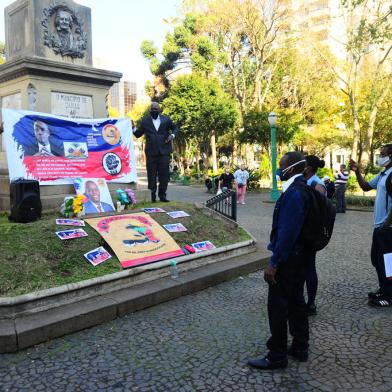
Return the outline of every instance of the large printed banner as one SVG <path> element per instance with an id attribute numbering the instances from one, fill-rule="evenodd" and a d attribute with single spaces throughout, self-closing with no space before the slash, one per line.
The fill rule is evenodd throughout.
<path id="1" fill-rule="evenodd" d="M 3 109 L 2 114 L 3 118 L 10 180 L 21 177 L 37 180 L 44 185 L 73 183 L 72 178 L 103 178 L 109 181 L 124 183 L 137 181 L 135 158 L 130 121 L 126 119 L 72 119 L 41 113 L 7 109 Z"/>
<path id="2" fill-rule="evenodd" d="M 92 227 L 103 237 L 115 253 L 120 261 L 123 268 L 128 268 L 151 263 L 157 261 L 183 255 L 183 252 L 169 234 L 155 221 L 148 215 L 148 214 L 142 213 L 137 213 L 111 216 L 102 218 L 90 218 L 84 220 Z"/>

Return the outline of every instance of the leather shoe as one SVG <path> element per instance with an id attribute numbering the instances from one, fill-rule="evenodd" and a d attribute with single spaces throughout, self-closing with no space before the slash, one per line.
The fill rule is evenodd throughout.
<path id="1" fill-rule="evenodd" d="M 276 361 L 271 361 L 266 357 L 259 359 L 252 359 L 247 362 L 248 365 L 255 368 L 262 370 L 268 370 L 282 368 L 286 368 L 288 364 L 288 362 L 287 358 L 282 360 Z"/>
<path id="2" fill-rule="evenodd" d="M 170 202 L 168 199 L 164 198 L 160 198 L 160 201 L 163 202 Z"/>
<path id="3" fill-rule="evenodd" d="M 288 350 L 288 355 L 289 355 L 296 359 L 300 362 L 306 362 L 308 359 L 308 350 L 296 350 L 291 347 Z"/>

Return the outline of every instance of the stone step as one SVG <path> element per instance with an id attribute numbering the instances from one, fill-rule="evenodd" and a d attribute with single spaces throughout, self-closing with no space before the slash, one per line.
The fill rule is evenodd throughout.
<path id="1" fill-rule="evenodd" d="M 204 266 L 181 273 L 176 281 L 168 277 L 164 277 L 101 295 L 70 304 L 30 314 L 0 320 L 0 353 L 17 351 L 48 340 L 97 325 L 128 313 L 144 309 L 148 307 L 205 289 L 223 282 L 258 270 L 264 267 L 270 256 L 257 243 L 257 251 L 213 263 L 206 262 Z"/>

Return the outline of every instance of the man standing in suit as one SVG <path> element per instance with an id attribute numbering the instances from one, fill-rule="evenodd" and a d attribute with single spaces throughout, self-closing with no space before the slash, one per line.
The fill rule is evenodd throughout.
<path id="1" fill-rule="evenodd" d="M 166 195 L 169 178 L 169 167 L 170 155 L 173 151 L 172 146 L 172 141 L 176 136 L 178 129 L 169 117 L 161 114 L 160 105 L 156 102 L 152 102 L 150 109 L 150 113 L 142 118 L 140 128 L 133 130 L 134 135 L 138 138 L 145 134 L 146 143 L 145 150 L 147 164 L 148 188 L 151 192 L 151 201 L 156 202 L 157 180 L 157 175 L 159 180 L 158 196 L 161 202 L 168 202 Z"/>
<path id="2" fill-rule="evenodd" d="M 108 203 L 102 202 L 100 199 L 100 192 L 99 188 L 95 182 L 91 180 L 88 180 L 85 185 L 85 195 L 90 199 L 84 205 L 84 212 L 87 214 L 94 213 L 109 212 L 114 211 L 113 207 Z"/>
<path id="3" fill-rule="evenodd" d="M 24 146 L 24 156 L 64 156 L 64 151 L 63 147 L 59 145 L 54 143 L 51 137 L 49 128 L 47 124 L 41 121 L 35 121 L 34 124 L 34 133 L 36 140 L 36 144 L 32 144 Z"/>

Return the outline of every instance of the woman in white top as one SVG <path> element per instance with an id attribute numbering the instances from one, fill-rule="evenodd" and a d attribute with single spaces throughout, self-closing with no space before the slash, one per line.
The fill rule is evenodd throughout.
<path id="1" fill-rule="evenodd" d="M 249 179 L 249 174 L 247 170 L 245 170 L 245 165 L 241 163 L 240 169 L 236 170 L 234 174 L 234 178 L 236 183 L 237 197 L 237 203 L 245 204 L 245 197 L 248 179 Z"/>

